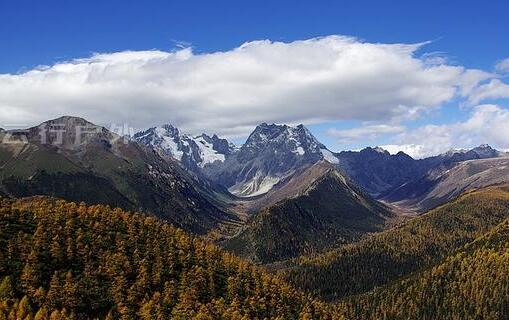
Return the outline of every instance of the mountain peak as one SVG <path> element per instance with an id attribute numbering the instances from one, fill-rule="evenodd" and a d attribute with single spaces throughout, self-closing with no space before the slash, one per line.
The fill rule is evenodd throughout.
<path id="1" fill-rule="evenodd" d="M 248 138 L 245 144 L 235 154 L 235 167 L 222 168 L 228 180 L 223 182 L 231 192 L 239 196 L 248 196 L 259 195 L 267 192 L 275 185 L 296 171 L 324 159 L 330 163 L 336 164 L 340 162 L 334 154 L 318 141 L 306 127 L 302 124 L 295 126 L 271 124 L 262 123 L 255 128 Z"/>
<path id="2" fill-rule="evenodd" d="M 154 148 L 164 155 L 170 156 L 183 163 L 183 165 L 189 169 L 194 170 L 217 161 L 223 162 L 228 155 L 233 152 L 234 146 L 225 139 L 221 139 L 215 134 L 211 137 L 205 133 L 195 136 L 181 133 L 178 128 L 170 124 L 166 124 L 159 127 L 154 127 L 144 131 L 139 132 L 134 135 L 134 139 L 143 144 Z"/>
<path id="3" fill-rule="evenodd" d="M 482 144 L 472 149 L 473 150 L 495 150 L 488 144 Z"/>
<path id="4" fill-rule="evenodd" d="M 23 131 L 26 135 L 28 140 L 40 143 L 44 145 L 48 144 L 58 146 L 62 149 L 71 150 L 77 150 L 90 142 L 98 139 L 107 145 L 113 139 L 118 138 L 117 134 L 113 133 L 101 126 L 94 124 L 83 118 L 72 116 L 64 116 L 46 121 L 36 126 Z"/>
<path id="5" fill-rule="evenodd" d="M 241 148 L 249 157 L 257 154 L 267 149 L 272 154 L 280 152 L 284 153 L 289 151 L 300 156 L 315 154 L 320 153 L 320 149 L 326 149 L 312 134 L 305 126 L 301 124 L 297 126 L 282 125 L 262 123 L 255 128 Z"/>
<path id="6" fill-rule="evenodd" d="M 380 153 L 385 153 L 389 151 L 387 151 L 381 147 L 377 146 L 374 148 L 373 149 L 373 150 Z"/>
<path id="7" fill-rule="evenodd" d="M 98 127 L 98 126 L 94 124 L 83 118 L 74 116 L 62 116 L 57 118 L 43 122 L 38 127 L 46 125 L 58 125 L 63 127 L 64 128 L 70 128 L 78 126 L 89 126 Z"/>
<path id="8" fill-rule="evenodd" d="M 170 124 L 165 124 L 160 127 L 165 130 L 168 135 L 174 137 L 178 137 L 180 134 L 180 132 L 178 128 Z"/>
<path id="9" fill-rule="evenodd" d="M 49 121 L 75 121 L 88 122 L 88 121 L 81 117 L 68 115 L 64 115 L 54 119 L 48 120 Z"/>
<path id="10" fill-rule="evenodd" d="M 407 158 L 413 160 L 414 160 L 413 157 L 412 157 L 406 153 L 402 151 L 400 151 L 395 155 L 398 157 Z"/>
<path id="11" fill-rule="evenodd" d="M 486 144 L 482 144 L 470 150 L 471 151 L 475 153 L 481 158 L 491 158 L 500 156 L 500 152 L 492 148 L 490 145 Z"/>
<path id="12" fill-rule="evenodd" d="M 378 147 L 367 147 L 361 150 L 360 153 L 363 154 L 369 154 L 378 155 L 376 154 L 385 155 L 390 155 L 390 153 L 386 150 L 382 148 L 377 146 Z"/>
<path id="13" fill-rule="evenodd" d="M 445 153 L 444 154 L 444 155 L 448 155 L 450 156 L 455 154 L 460 153 L 460 154 L 468 152 L 469 150 L 464 149 L 460 148 L 453 148 L 451 149 Z"/>
<path id="14" fill-rule="evenodd" d="M 268 138 L 273 138 L 278 135 L 282 132 L 288 129 L 288 125 L 268 124 L 264 122 L 264 123 L 259 124 L 250 135 L 245 143 L 249 143 L 250 141 L 259 140 L 264 140 Z"/>

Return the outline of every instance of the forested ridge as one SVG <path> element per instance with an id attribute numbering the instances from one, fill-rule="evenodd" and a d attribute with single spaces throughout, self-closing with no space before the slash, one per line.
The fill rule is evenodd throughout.
<path id="1" fill-rule="evenodd" d="M 373 200 L 342 175 L 337 169 L 328 164 L 320 163 L 305 172 L 313 172 L 313 182 L 301 191 L 298 196 L 283 200 L 258 212 L 236 236 L 225 243 L 224 247 L 245 258 L 264 264 L 285 260 L 314 252 L 322 252 L 330 248 L 356 241 L 369 233 L 381 232 L 398 218 L 384 206 Z"/>
<path id="2" fill-rule="evenodd" d="M 509 313 L 509 187 L 497 186 L 465 194 L 454 201 L 396 228 L 318 256 L 300 258 L 290 270 L 274 275 L 219 248 L 155 218 L 101 205 L 88 205 L 40 197 L 15 200 L 0 198 L 0 319 L 253 319 L 484 319 L 508 319 Z M 336 303 L 323 303 L 315 297 L 334 299 Z"/>
<path id="3" fill-rule="evenodd" d="M 484 236 L 467 245 L 461 250 L 444 261 L 430 269 L 364 295 L 353 297 L 340 305 L 341 310 L 347 310 L 348 318 L 361 319 L 402 319 L 423 319 L 460 320 L 475 319 L 492 320 L 509 318 L 509 219 L 505 221 Z"/>
<path id="4" fill-rule="evenodd" d="M 209 319 L 338 319 L 325 304 L 313 300 L 289 286 L 276 277 L 217 248 L 153 218 L 100 205 L 91 206 L 42 198 L 34 198 L 27 200 L 10 200 L 3 198 L 0 204 L 0 319 Z"/>
<path id="5" fill-rule="evenodd" d="M 431 266 L 452 254 L 466 244 L 481 236 L 509 217 L 509 188 L 504 186 L 496 186 L 468 193 L 451 202 L 414 219 L 396 228 L 376 234 L 364 240 L 315 256 L 304 256 L 294 262 L 293 266 L 282 271 L 283 276 L 291 283 L 307 292 L 312 292 L 323 299 L 336 300 L 352 295 L 362 293 L 383 285 L 414 272 Z"/>

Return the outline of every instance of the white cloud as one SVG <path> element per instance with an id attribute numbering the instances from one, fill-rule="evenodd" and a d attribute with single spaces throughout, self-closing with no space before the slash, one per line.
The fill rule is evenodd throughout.
<path id="1" fill-rule="evenodd" d="M 498 72 L 505 73 L 509 73 L 509 58 L 507 58 L 501 61 L 496 64 L 495 68 Z"/>
<path id="2" fill-rule="evenodd" d="M 446 60 L 421 58 L 414 56 L 421 44 L 378 44 L 362 42 L 350 37 L 330 36 L 307 40 L 290 42 L 252 41 L 230 51 L 196 54 L 188 48 L 170 52 L 158 51 L 134 51 L 98 54 L 88 58 L 58 63 L 52 66 L 39 68 L 20 74 L 0 74 L 0 123 L 23 123 L 32 124 L 65 114 L 82 116 L 96 123 L 126 122 L 137 127 L 145 127 L 170 121 L 188 132 L 216 132 L 230 136 L 242 136 L 259 122 L 312 123 L 334 120 L 354 119 L 363 121 L 404 119 L 415 118 L 420 112 L 438 107 L 458 95 L 467 95 L 480 81 L 490 77 L 487 73 L 446 64 Z"/>
<path id="3" fill-rule="evenodd" d="M 403 126 L 382 124 L 378 124 L 376 125 L 368 125 L 354 128 L 350 129 L 345 129 L 341 130 L 332 128 L 327 131 L 328 135 L 339 139 L 339 142 L 344 143 L 350 143 L 357 140 L 372 140 L 382 135 L 391 134 L 402 133 L 405 129 Z"/>
<path id="4" fill-rule="evenodd" d="M 509 85 L 504 83 L 498 79 L 492 79 L 491 81 L 485 84 L 478 86 L 472 90 L 469 96 L 469 103 L 476 104 L 482 101 L 489 99 L 494 99 L 509 98 Z"/>
<path id="5" fill-rule="evenodd" d="M 427 156 L 428 150 L 422 145 L 412 144 L 408 144 L 406 145 L 385 145 L 379 146 L 382 148 L 387 151 L 391 154 L 396 154 L 401 151 L 407 154 L 416 159 L 421 158 Z"/>
<path id="6" fill-rule="evenodd" d="M 406 130 L 394 139 L 394 144 L 383 146 L 382 147 L 392 153 L 403 151 L 415 158 L 420 158 L 439 154 L 447 151 L 453 148 L 468 148 L 487 143 L 501 150 L 509 149 L 509 110 L 496 105 L 480 105 L 473 108 L 471 113 L 468 119 L 464 121 L 446 125 L 427 125 L 411 130 Z"/>

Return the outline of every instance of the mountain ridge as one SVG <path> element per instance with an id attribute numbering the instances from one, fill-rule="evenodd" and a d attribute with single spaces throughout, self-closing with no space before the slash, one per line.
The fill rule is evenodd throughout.
<path id="1" fill-rule="evenodd" d="M 226 156 L 224 162 L 216 162 L 203 168 L 202 173 L 211 180 L 228 188 L 230 192 L 239 197 L 252 197 L 267 193 L 272 187 L 292 174 L 298 169 L 326 158 L 333 162 L 334 155 L 322 144 L 317 140 L 305 126 L 301 125 L 295 126 L 281 125 L 262 123 L 255 128 L 243 145 Z"/>
<path id="2" fill-rule="evenodd" d="M 242 256 L 254 261 L 264 263 L 271 263 L 296 257 L 303 253 L 321 251 L 334 246 L 355 241 L 372 232 L 381 231 L 397 218 L 382 205 L 371 199 L 360 190 L 333 165 L 323 160 L 308 167 L 295 175 L 287 182 L 278 188 L 272 190 L 264 197 L 254 201 L 251 205 L 255 213 L 238 234 L 222 243 L 224 247 Z"/>
<path id="3" fill-rule="evenodd" d="M 161 146 L 164 142 L 146 139 L 147 132 L 154 131 L 155 127 L 136 134 L 135 139 L 149 146 L 159 149 L 178 160 L 187 168 L 215 183 L 222 186 L 237 197 L 255 197 L 265 194 L 303 168 L 322 160 L 325 160 L 339 167 L 361 187 L 373 197 L 382 199 L 395 190 L 408 183 L 425 176 L 431 170 L 438 168 L 449 168 L 462 161 L 500 157 L 506 154 L 485 144 L 470 149 L 460 150 L 456 149 L 434 156 L 422 159 L 414 159 L 402 151 L 392 155 L 381 147 L 367 147 L 359 151 L 349 151 L 333 152 L 315 138 L 309 130 L 303 125 L 294 126 L 262 123 L 255 127 L 245 142 L 239 147 L 235 147 L 225 139 L 218 138 L 216 134 L 211 137 L 205 134 L 195 136 L 190 139 L 190 135 L 180 134 L 178 129 L 170 125 L 162 126 L 171 128 L 172 145 Z M 203 162 L 197 147 L 193 147 L 200 136 L 209 141 L 216 141 L 217 149 L 213 144 L 205 150 L 214 150 L 210 160 Z"/>
<path id="4" fill-rule="evenodd" d="M 10 143 L 0 143 L 0 188 L 4 194 L 18 197 L 42 194 L 91 203 L 110 204 L 128 209 L 149 212 L 186 229 L 201 233 L 205 232 L 222 221 L 228 221 L 234 218 L 197 178 L 192 176 L 171 158 L 163 158 L 151 149 L 80 118 L 67 116 L 47 121 L 37 126 L 24 130 L 1 133 L 3 142 L 6 135 L 11 134 Z"/>
<path id="5" fill-rule="evenodd" d="M 153 127 L 135 134 L 133 139 L 143 144 L 154 148 L 163 154 L 174 158 L 181 162 L 186 168 L 197 171 L 207 165 L 214 163 L 215 161 L 224 162 L 226 157 L 234 151 L 236 147 L 225 139 L 221 139 L 215 134 L 211 137 L 204 133 L 200 135 L 194 136 L 180 133 L 179 129 L 169 124 L 158 127 Z"/>
<path id="6" fill-rule="evenodd" d="M 435 264 L 485 233 L 509 217 L 509 190 L 506 184 L 497 186 L 492 186 L 464 193 L 456 199 L 412 219 L 396 227 L 365 238 L 358 242 L 338 247 L 322 254 L 302 256 L 291 263 L 289 268 L 281 272 L 286 280 L 307 292 L 312 292 L 323 298 L 333 300 L 368 292 L 421 269 Z"/>

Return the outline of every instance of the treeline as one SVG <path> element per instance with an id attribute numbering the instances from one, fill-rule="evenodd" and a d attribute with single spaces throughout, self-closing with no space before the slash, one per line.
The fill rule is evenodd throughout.
<path id="1" fill-rule="evenodd" d="M 469 242 L 484 234 L 509 217 L 509 190 L 505 187 L 493 187 L 463 195 L 454 201 L 420 216 L 397 228 L 376 234 L 360 242 L 344 246 L 317 256 L 303 257 L 294 262 L 293 266 L 281 272 L 284 278 L 295 286 L 324 299 L 335 300 L 369 291 L 417 271 L 425 269 L 441 261 Z"/>
<path id="2" fill-rule="evenodd" d="M 292 288 L 281 280 L 217 248 L 153 218 L 99 205 L 92 206 L 40 198 L 25 200 L 10 200 L 0 198 L 0 313 L 0 319 L 229 319 L 341 319 L 332 307 L 314 300 Z"/>
<path id="3" fill-rule="evenodd" d="M 347 309 L 348 318 L 374 320 L 388 319 L 395 320 L 419 319 L 464 320 L 471 319 L 496 320 L 509 319 L 509 221 L 506 221 L 492 231 L 468 245 L 463 249 L 427 271 L 418 273 L 408 278 L 366 294 L 351 299 L 341 305 L 342 309 Z"/>

